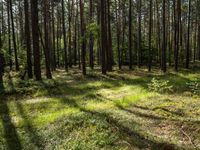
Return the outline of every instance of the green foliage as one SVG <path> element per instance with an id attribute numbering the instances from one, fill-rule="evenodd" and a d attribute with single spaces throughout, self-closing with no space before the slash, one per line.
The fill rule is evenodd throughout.
<path id="1" fill-rule="evenodd" d="M 87 25 L 86 30 L 86 34 L 87 40 L 90 36 L 91 33 L 96 40 L 99 36 L 100 28 L 96 23 L 95 23 L 91 23 Z"/>
<path id="2" fill-rule="evenodd" d="M 200 82 L 196 81 L 194 81 L 192 82 L 186 83 L 190 91 L 195 95 L 200 95 Z"/>
<path id="3" fill-rule="evenodd" d="M 163 92 L 172 92 L 173 90 L 173 86 L 171 85 L 169 85 L 169 81 L 168 80 L 164 80 L 153 78 L 151 81 L 150 85 L 149 83 L 148 86 L 149 90 L 156 92 L 162 93 Z"/>

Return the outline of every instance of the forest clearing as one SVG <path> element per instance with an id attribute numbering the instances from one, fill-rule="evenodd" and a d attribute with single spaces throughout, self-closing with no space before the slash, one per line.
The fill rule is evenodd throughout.
<path id="1" fill-rule="evenodd" d="M 0 0 L 0 150 L 200 150 L 200 0 Z"/>

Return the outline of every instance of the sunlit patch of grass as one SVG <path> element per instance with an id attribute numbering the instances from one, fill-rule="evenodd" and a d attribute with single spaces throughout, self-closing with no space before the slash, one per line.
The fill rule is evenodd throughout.
<path id="1" fill-rule="evenodd" d="M 0 101 L 0 112 L 2 116 L 6 118 L 4 122 L 0 118 L 0 149 L 6 149 L 5 122 L 10 120 L 19 135 L 23 149 L 38 149 L 38 144 L 41 149 L 113 149 L 131 149 L 133 148 L 154 149 L 174 144 L 177 146 L 184 146 L 184 142 L 191 148 L 192 144 L 188 142 L 180 130 L 181 129 L 194 139 L 195 144 L 199 142 L 199 136 L 194 136 L 200 132 L 198 125 L 200 121 L 200 105 L 199 96 L 189 91 L 186 84 L 187 82 L 199 80 L 200 74 L 191 72 L 183 71 L 179 73 L 171 72 L 164 74 L 154 68 L 153 73 L 148 73 L 146 69 L 137 69 L 133 71 L 114 71 L 105 76 L 98 72 L 89 71 L 87 76 L 83 76 L 79 70 L 72 70 L 67 73 L 63 70 L 59 70 L 53 73 L 54 80 L 50 80 L 44 79 L 43 82 L 37 82 L 33 80 L 25 81 L 21 81 L 16 74 L 12 74 L 12 82 L 6 82 L 10 80 L 6 79 L 5 87 L 6 95 L 0 97 L 7 101 Z M 170 82 L 168 83 L 176 88 L 170 93 L 160 93 L 152 92 L 148 89 L 148 85 L 154 77 Z M 10 90 L 13 85 L 14 91 Z M 182 94 L 188 92 L 190 95 Z"/>
<path id="2" fill-rule="evenodd" d="M 115 101 L 116 105 L 119 107 L 125 107 L 130 106 L 130 105 L 135 103 L 141 100 L 150 98 L 156 96 L 154 95 L 158 95 L 156 93 L 148 92 L 144 90 L 141 89 L 136 92 L 135 90 L 134 94 L 126 96 L 125 96 Z"/>

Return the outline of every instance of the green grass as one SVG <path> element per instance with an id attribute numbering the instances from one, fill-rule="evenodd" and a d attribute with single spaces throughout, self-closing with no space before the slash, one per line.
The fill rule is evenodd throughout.
<path id="1" fill-rule="evenodd" d="M 36 149 L 55 150 L 70 149 L 79 150 L 114 149 L 119 150 L 130 149 L 156 149 L 160 150 L 171 149 L 200 149 L 200 96 L 193 93 L 188 87 L 187 83 L 194 81 L 200 81 L 200 73 L 198 70 L 192 71 L 183 70 L 178 73 L 172 71 L 164 75 L 156 69 L 151 74 L 144 70 L 126 71 L 115 71 L 104 76 L 96 71 L 90 73 L 84 78 L 77 69 L 67 73 L 62 70 L 54 71 L 54 80 L 48 80 L 44 79 L 43 82 L 37 82 L 33 80 L 25 81 L 21 81 L 16 73 L 12 72 L 10 75 L 6 74 L 4 87 L 1 92 L 0 97 L 0 149 L 8 149 L 12 150 L 19 149 L 32 150 Z M 149 90 L 148 86 L 153 78 L 169 81 L 169 85 L 173 87 L 171 92 L 161 93 Z"/>

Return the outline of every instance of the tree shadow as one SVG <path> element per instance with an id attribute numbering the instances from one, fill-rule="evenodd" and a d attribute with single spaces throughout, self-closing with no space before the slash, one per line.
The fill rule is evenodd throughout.
<path id="1" fill-rule="evenodd" d="M 7 149 L 12 150 L 21 150 L 22 148 L 22 147 L 19 136 L 18 135 L 15 125 L 12 122 L 12 117 L 11 119 L 9 108 L 7 103 L 8 99 L 4 96 L 0 95 L 0 119 L 1 117 L 4 132 L 4 136 L 6 140 L 7 148 Z"/>
<path id="2" fill-rule="evenodd" d="M 74 107 L 85 113 L 90 114 L 97 117 L 104 119 L 112 126 L 114 126 L 118 128 L 121 135 L 128 137 L 131 141 L 132 144 L 131 145 L 140 149 L 144 149 L 144 148 L 157 150 L 155 149 L 164 150 L 168 150 L 168 149 L 172 150 L 177 149 L 177 146 L 171 143 L 164 142 L 160 142 L 150 138 L 137 131 L 133 127 L 133 129 L 124 125 L 114 118 L 108 113 L 102 112 L 103 111 L 98 111 L 90 110 L 86 108 L 79 105 L 74 99 L 62 98 L 60 101 L 72 107 Z M 131 127 L 138 126 L 138 123 L 136 122 L 131 121 Z M 153 117 L 151 116 L 144 116 L 147 117 Z M 158 119 L 163 119 L 161 118 L 155 118 Z"/>
<path id="3" fill-rule="evenodd" d="M 25 124 L 24 126 L 26 133 L 30 134 L 29 135 L 30 141 L 35 145 L 37 149 L 42 149 L 42 142 L 43 144 L 42 140 L 43 141 L 39 136 L 36 130 L 32 125 L 32 124 L 28 117 L 25 113 L 23 107 L 20 102 L 16 102 L 17 107 L 20 114 L 23 119 Z"/>
<path id="4" fill-rule="evenodd" d="M 121 106 L 117 105 L 118 108 L 122 110 L 130 113 L 140 117 L 147 118 L 155 120 L 165 120 L 166 118 L 158 116 L 154 116 L 156 115 L 142 113 L 138 111 L 128 109 Z"/>

